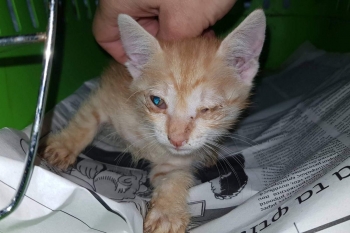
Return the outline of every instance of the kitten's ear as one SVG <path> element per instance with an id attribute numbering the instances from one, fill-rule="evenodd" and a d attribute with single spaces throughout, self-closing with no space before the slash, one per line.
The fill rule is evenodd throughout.
<path id="1" fill-rule="evenodd" d="M 258 70 L 259 66 L 258 60 L 263 46 L 265 36 L 266 20 L 263 10 L 255 10 L 232 32 L 223 40 L 218 51 L 219 56 L 223 57 L 229 64 L 229 65 L 234 67 L 238 72 L 242 81 L 247 84 L 250 85 Z"/>
<path id="2" fill-rule="evenodd" d="M 135 79 L 139 78 L 145 65 L 148 63 L 154 54 L 161 51 L 161 47 L 156 39 L 139 25 L 134 19 L 129 16 L 121 13 L 118 17 L 118 23 L 122 44 L 128 58 L 128 60 L 125 64 L 133 78 Z"/>

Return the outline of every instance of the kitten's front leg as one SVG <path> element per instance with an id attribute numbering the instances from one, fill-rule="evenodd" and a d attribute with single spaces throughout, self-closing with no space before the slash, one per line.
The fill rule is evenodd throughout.
<path id="1" fill-rule="evenodd" d="M 98 106 L 98 100 L 96 96 L 92 96 L 87 102 L 83 104 L 69 123 L 68 126 L 58 133 L 49 136 L 41 153 L 44 158 L 51 164 L 57 166 L 58 168 L 65 169 L 70 165 L 74 163 L 76 159 L 79 154 L 93 139 L 98 129 L 100 124 L 104 122 L 106 118 L 104 114 Z"/>
<path id="2" fill-rule="evenodd" d="M 193 181 L 193 176 L 189 170 L 173 170 L 169 172 L 156 172 L 152 171 L 150 179 L 155 188 L 151 202 L 151 205 L 144 224 L 144 231 L 148 233 L 184 233 L 190 219 L 187 202 L 188 190 L 192 185 Z"/>

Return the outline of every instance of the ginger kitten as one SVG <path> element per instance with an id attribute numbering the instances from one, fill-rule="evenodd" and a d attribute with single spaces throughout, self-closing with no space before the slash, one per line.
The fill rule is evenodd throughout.
<path id="1" fill-rule="evenodd" d="M 145 232 L 173 233 L 184 232 L 190 218 L 186 201 L 189 189 L 193 182 L 194 167 L 215 162 L 216 156 L 212 149 L 220 137 L 224 135 L 236 120 L 240 112 L 244 108 L 252 86 L 252 81 L 258 70 L 258 59 L 263 45 L 265 34 L 265 17 L 262 10 L 257 10 L 252 13 L 231 33 L 223 41 L 212 38 L 197 38 L 171 42 L 158 41 L 141 27 L 137 22 L 127 15 L 120 15 L 118 19 L 122 43 L 129 59 L 124 65 L 114 63 L 103 73 L 99 87 L 81 107 L 65 129 L 58 133 L 49 137 L 43 155 L 50 163 L 64 170 L 75 161 L 77 156 L 93 139 L 101 124 L 107 123 L 113 126 L 120 138 L 127 145 L 135 160 L 142 158 L 149 160 L 153 166 L 149 177 L 154 189 L 151 206 L 144 223 Z"/>

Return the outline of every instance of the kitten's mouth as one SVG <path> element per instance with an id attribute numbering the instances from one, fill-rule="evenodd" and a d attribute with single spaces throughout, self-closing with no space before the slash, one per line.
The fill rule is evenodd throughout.
<path id="1" fill-rule="evenodd" d="M 177 155 L 187 155 L 191 153 L 192 151 L 192 150 L 184 148 L 180 148 L 170 147 L 168 148 L 171 153 Z"/>

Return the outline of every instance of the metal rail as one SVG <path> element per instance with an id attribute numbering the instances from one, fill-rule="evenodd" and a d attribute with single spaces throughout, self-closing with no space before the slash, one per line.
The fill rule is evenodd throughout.
<path id="1" fill-rule="evenodd" d="M 37 33 L 39 34 L 27 35 L 18 36 L 8 37 L 1 37 L 0 40 L 0 46 L 14 45 L 21 44 L 34 43 L 38 42 L 42 42 L 46 41 L 46 33 Z"/>
<path id="2" fill-rule="evenodd" d="M 18 188 L 9 205 L 0 211 L 0 220 L 3 219 L 12 213 L 19 205 L 23 199 L 30 181 L 33 171 L 35 158 L 37 153 L 38 145 L 40 137 L 40 133 L 44 117 L 47 94 L 49 83 L 52 64 L 52 59 L 53 55 L 57 21 L 58 0 L 50 0 L 49 9 L 49 16 L 47 30 L 45 37 L 46 39 L 43 57 L 43 68 L 36 109 L 34 122 L 32 128 L 29 146 L 29 149 L 26 156 L 24 171 Z M 36 42 L 40 42 L 43 38 L 43 34 L 39 34 L 35 36 L 31 35 L 15 37 L 8 37 L 0 40 L 1 45 L 19 44 Z"/>

